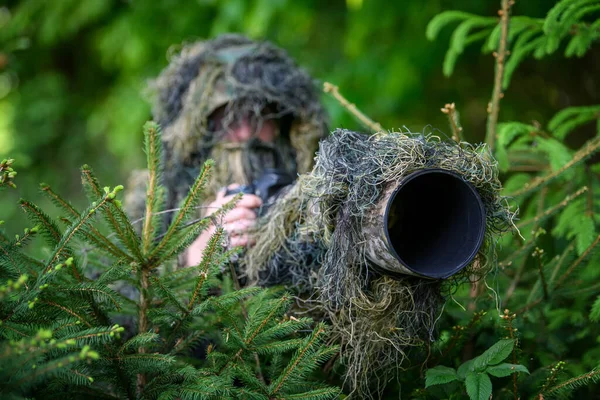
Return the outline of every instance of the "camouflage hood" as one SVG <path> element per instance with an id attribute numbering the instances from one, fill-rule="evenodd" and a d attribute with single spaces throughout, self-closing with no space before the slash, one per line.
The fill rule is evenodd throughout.
<path id="1" fill-rule="evenodd" d="M 326 115 L 319 98 L 320 93 L 311 77 L 296 65 L 284 51 L 267 42 L 255 42 L 239 35 L 225 35 L 213 40 L 186 45 L 172 60 L 170 64 L 152 84 L 157 93 L 157 100 L 153 108 L 154 119 L 162 125 L 166 159 L 165 163 L 166 183 L 174 197 L 186 192 L 196 176 L 203 162 L 209 157 L 211 150 L 223 137 L 211 128 L 208 117 L 217 109 L 224 107 L 224 126 L 240 115 L 250 115 L 260 118 L 260 114 L 266 107 L 270 107 L 280 122 L 280 134 L 294 148 L 297 173 L 305 173 L 311 169 L 318 142 L 327 134 Z"/>

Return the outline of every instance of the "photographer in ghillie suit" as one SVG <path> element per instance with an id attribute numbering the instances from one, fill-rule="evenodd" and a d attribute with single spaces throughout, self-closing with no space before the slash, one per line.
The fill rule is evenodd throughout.
<path id="1" fill-rule="evenodd" d="M 152 84 L 158 95 L 153 110 L 154 119 L 162 126 L 165 152 L 164 167 L 164 185 L 168 188 L 166 209 L 174 209 L 186 195 L 205 161 L 212 158 L 215 162 L 207 193 L 207 199 L 199 211 L 198 217 L 209 216 L 234 197 L 226 194 L 226 189 L 232 190 L 241 185 L 250 185 L 267 170 L 276 170 L 294 180 L 298 174 L 310 171 L 319 140 L 327 135 L 326 114 L 319 100 L 320 93 L 311 77 L 303 70 L 282 50 L 267 42 L 255 42 L 240 35 L 228 34 L 212 40 L 184 45 L 181 51 L 173 57 L 169 65 Z M 226 232 L 228 246 L 252 246 L 255 240 L 250 232 L 256 223 L 258 209 L 263 203 L 260 196 L 245 193 L 234 209 L 220 219 Z M 201 259 L 203 250 L 214 230 L 214 226 L 201 234 L 180 261 L 180 266 L 196 265 Z M 145 192 L 134 190 L 126 201 L 128 211 L 133 219 L 143 218 Z M 142 171 L 134 174 L 129 187 L 144 187 L 146 174 Z"/>
<path id="2" fill-rule="evenodd" d="M 502 196 L 496 163 L 485 147 L 446 141 L 432 135 L 380 131 L 372 136 L 340 129 L 328 135 L 322 106 L 313 80 L 293 63 L 283 51 L 267 43 L 257 43 L 236 35 L 226 35 L 213 40 L 185 46 L 154 83 L 159 95 L 153 115 L 162 127 L 165 147 L 164 182 L 168 191 L 168 209 L 176 208 L 196 178 L 204 161 L 211 158 L 216 162 L 208 190 L 214 197 L 207 200 L 199 212 L 200 217 L 209 216 L 234 197 L 227 193 L 240 185 L 252 184 L 269 170 L 275 169 L 292 178 L 289 186 L 278 192 L 278 198 L 260 218 L 257 212 L 265 200 L 253 194 L 245 194 L 235 207 L 219 219 L 227 234 L 229 246 L 244 246 L 245 250 L 237 264 L 246 284 L 266 286 L 285 284 L 309 301 L 311 312 L 330 322 L 341 344 L 341 358 L 346 367 L 345 386 L 356 399 L 377 397 L 385 384 L 397 373 L 410 348 L 426 346 L 435 339 L 435 325 L 446 299 L 459 282 L 483 279 L 496 268 L 495 245 L 498 233 L 511 229 L 513 216 Z M 384 216 L 377 212 L 386 196 L 413 173 L 429 169 L 438 169 L 454 174 L 455 182 L 469 183 L 480 197 L 483 230 L 480 246 L 452 277 L 430 278 L 398 271 L 394 263 L 382 268 L 373 258 L 396 261 L 385 246 L 374 247 L 377 237 L 368 227 L 371 222 L 384 221 Z M 405 215 L 429 215 L 431 223 L 444 232 L 444 214 L 453 214 L 457 204 L 435 204 L 435 200 L 444 201 L 447 197 L 443 191 L 403 209 Z M 181 266 L 191 266 L 199 262 L 213 227 L 200 235 L 180 261 Z M 126 200 L 133 219 L 143 218 L 145 191 L 141 190 Z M 428 226 L 412 218 L 411 223 L 399 222 L 409 239 L 418 230 L 426 240 L 429 235 Z M 411 247 L 424 247 L 412 240 Z M 138 181 L 146 183 L 142 172 Z"/>

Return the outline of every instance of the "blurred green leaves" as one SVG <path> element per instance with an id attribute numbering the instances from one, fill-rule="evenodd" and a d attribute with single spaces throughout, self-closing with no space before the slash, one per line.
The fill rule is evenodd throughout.
<path id="1" fill-rule="evenodd" d="M 245 0 L 176 2 L 171 0 L 140 0 L 125 2 L 113 0 L 64 0 L 52 2 L 10 0 L 0 10 L 0 156 L 17 157 L 20 169 L 30 182 L 23 182 L 21 196 L 35 200 L 37 183 L 45 180 L 70 198 L 78 199 L 77 185 L 70 183 L 81 163 L 93 164 L 101 180 L 125 181 L 129 170 L 143 166 L 142 134 L 139 128 L 151 115 L 151 97 L 145 90 L 148 81 L 157 75 L 180 44 L 227 32 L 242 32 L 253 38 L 270 40 L 284 48 L 319 81 L 329 81 L 339 86 L 342 93 L 368 115 L 388 129 L 408 129 L 414 132 L 425 131 L 445 136 L 449 135 L 446 119 L 439 109 L 443 104 L 454 101 L 461 113 L 466 141 L 482 141 L 486 114 L 485 109 L 492 81 L 492 58 L 466 46 L 450 80 L 444 77 L 441 68 L 447 48 L 444 38 L 453 32 L 441 26 L 437 33 L 441 40 L 428 42 L 425 32 L 427 24 L 434 16 L 445 10 L 458 8 L 469 14 L 494 16 L 496 4 L 463 0 L 449 4 L 445 0 L 390 2 L 379 0 L 349 0 L 342 2 L 271 0 Z M 513 86 L 515 95 L 504 103 L 502 113 L 509 117 L 523 110 L 533 109 L 535 118 L 549 118 L 556 110 L 563 89 L 551 78 L 561 70 L 553 67 L 548 77 L 530 76 Z M 323 96 L 331 117 L 331 128 L 363 129 L 331 98 Z M 537 0 L 517 5 L 515 11 L 525 15 L 544 15 L 553 5 Z M 569 87 L 571 99 L 575 102 L 577 94 Z M 546 81 L 543 86 L 532 82 Z"/>

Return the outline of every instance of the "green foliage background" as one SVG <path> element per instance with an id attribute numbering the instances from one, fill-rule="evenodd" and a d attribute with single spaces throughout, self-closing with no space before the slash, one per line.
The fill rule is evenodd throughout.
<path id="1" fill-rule="evenodd" d="M 445 103 L 456 102 L 465 140 L 478 143 L 485 140 L 487 110 L 494 79 L 494 59 L 489 52 L 482 52 L 487 33 L 466 47 L 449 78 L 443 75 L 444 58 L 458 20 L 444 27 L 433 42 L 425 37 L 427 23 L 444 11 L 457 10 L 487 17 L 496 17 L 500 1 L 441 0 L 419 1 L 348 0 L 344 1 L 238 0 L 155 1 L 65 0 L 50 2 L 23 0 L 0 5 L 0 157 L 16 158 L 18 190 L 5 191 L 0 199 L 0 219 L 6 220 L 6 231 L 15 233 L 28 226 L 17 206 L 17 197 L 24 197 L 47 209 L 47 203 L 38 193 L 38 182 L 46 182 L 81 209 L 86 203 L 79 184 L 79 165 L 90 163 L 103 183 L 113 186 L 124 182 L 131 169 L 144 167 L 141 126 L 151 115 L 145 83 L 167 65 L 167 53 L 179 43 L 228 32 L 242 32 L 252 37 L 268 39 L 287 49 L 315 78 L 338 85 L 345 96 L 387 129 L 402 128 L 451 136 L 447 117 L 439 110 Z M 485 364 L 486 372 L 470 371 L 477 380 L 477 398 L 492 390 L 487 372 L 493 376 L 494 398 L 512 398 L 518 375 L 509 378 L 506 365 L 520 364 L 532 374 L 517 379 L 524 398 L 540 393 L 561 395 L 559 389 L 578 387 L 584 397 L 599 392 L 585 384 L 599 379 L 600 338 L 599 255 L 585 250 L 598 244 L 600 182 L 596 157 L 525 194 L 522 189 L 533 176 L 546 176 L 566 165 L 598 129 L 600 45 L 594 45 L 581 57 L 564 58 L 566 40 L 558 50 L 539 59 L 529 57 L 517 68 L 501 102 L 496 149 L 506 193 L 520 193 L 515 201 L 521 208 L 521 237 L 508 235 L 501 243 L 498 274 L 476 285 L 463 285 L 454 293 L 439 321 L 439 340 L 432 346 L 426 366 L 440 375 L 428 375 L 431 386 L 424 392 L 424 374 L 417 362 L 402 373 L 401 388 L 390 385 L 386 394 L 410 393 L 428 398 L 462 398 L 475 392 L 466 372 L 469 360 L 487 355 L 496 343 L 511 343 L 511 356 Z M 511 14 L 543 19 L 557 2 L 548 0 L 517 1 Z M 333 99 L 323 96 L 331 115 L 331 127 L 362 129 Z M 555 117 L 562 109 L 595 105 L 586 115 L 574 113 L 588 122 L 567 133 L 568 121 Z M 512 311 L 499 320 L 499 300 Z M 450 377 L 465 380 L 466 391 Z M 561 0 L 566 5 L 587 0 Z M 507 336 L 510 342 L 497 342 Z"/>
<path id="2" fill-rule="evenodd" d="M 456 102 L 460 111 L 466 139 L 472 141 L 484 141 L 486 111 L 493 80 L 493 58 L 474 47 L 467 48 L 451 78 L 443 77 L 441 66 L 448 44 L 446 39 L 429 42 L 425 36 L 426 23 L 443 10 L 456 9 L 482 15 L 496 15 L 498 1 L 443 0 L 390 2 L 381 0 L 318 1 L 264 0 L 198 0 L 192 1 L 152 0 L 121 1 L 111 0 L 64 0 L 49 2 L 34 0 L 9 1 L 0 10 L 0 157 L 11 156 L 21 177 L 19 193 L 5 194 L 0 201 L 1 217 L 18 231 L 25 221 L 15 205 L 18 196 L 38 201 L 37 183 L 46 182 L 77 204 L 83 205 L 83 196 L 78 186 L 78 167 L 84 163 L 92 164 L 101 180 L 114 184 L 123 183 L 130 169 L 144 167 L 141 126 L 150 116 L 150 107 L 144 90 L 148 81 L 167 65 L 167 52 L 180 43 L 232 31 L 270 40 L 286 49 L 318 79 L 338 85 L 344 95 L 387 129 L 406 127 L 412 131 L 437 129 L 449 134 L 446 117 L 438 111 L 447 102 Z M 517 72 L 502 105 L 500 119 L 545 122 L 558 110 L 566 106 L 592 104 L 599 98 L 596 74 L 600 53 L 597 48 L 582 59 L 564 59 L 558 56 L 544 62 L 528 61 Z M 362 128 L 333 100 L 324 95 L 331 117 L 331 127 Z M 541 18 L 553 5 L 552 0 L 517 2 L 515 13 Z M 449 36 L 452 30 L 445 28 L 441 34 L 442 39 Z"/>

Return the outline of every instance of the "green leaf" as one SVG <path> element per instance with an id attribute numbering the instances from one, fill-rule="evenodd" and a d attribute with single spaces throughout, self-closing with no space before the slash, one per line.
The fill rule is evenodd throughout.
<path id="1" fill-rule="evenodd" d="M 514 373 L 521 372 L 529 373 L 528 369 L 524 365 L 505 363 L 497 365 L 488 367 L 485 372 L 486 372 L 493 376 L 498 377 L 505 377 L 510 375 Z"/>
<path id="2" fill-rule="evenodd" d="M 457 373 L 455 369 L 444 366 L 437 366 L 427 370 L 426 375 L 426 388 L 435 385 L 448 383 L 453 381 L 458 380 Z"/>
<path id="3" fill-rule="evenodd" d="M 476 359 L 471 359 L 460 365 L 457 371 L 457 375 L 460 380 L 464 380 L 467 374 L 475 370 L 473 368 L 474 360 Z"/>
<path id="4" fill-rule="evenodd" d="M 472 400 L 489 400 L 492 393 L 492 385 L 491 381 L 489 377 L 486 373 L 469 373 L 466 377 L 465 384 L 468 396 Z"/>
<path id="5" fill-rule="evenodd" d="M 499 341 L 488 349 L 482 354 L 474 359 L 474 364 L 473 366 L 475 371 L 479 371 L 484 370 L 487 366 L 492 365 L 498 364 L 508 357 L 508 356 L 512 351 L 515 344 L 515 340 L 511 339 L 504 339 Z"/>

